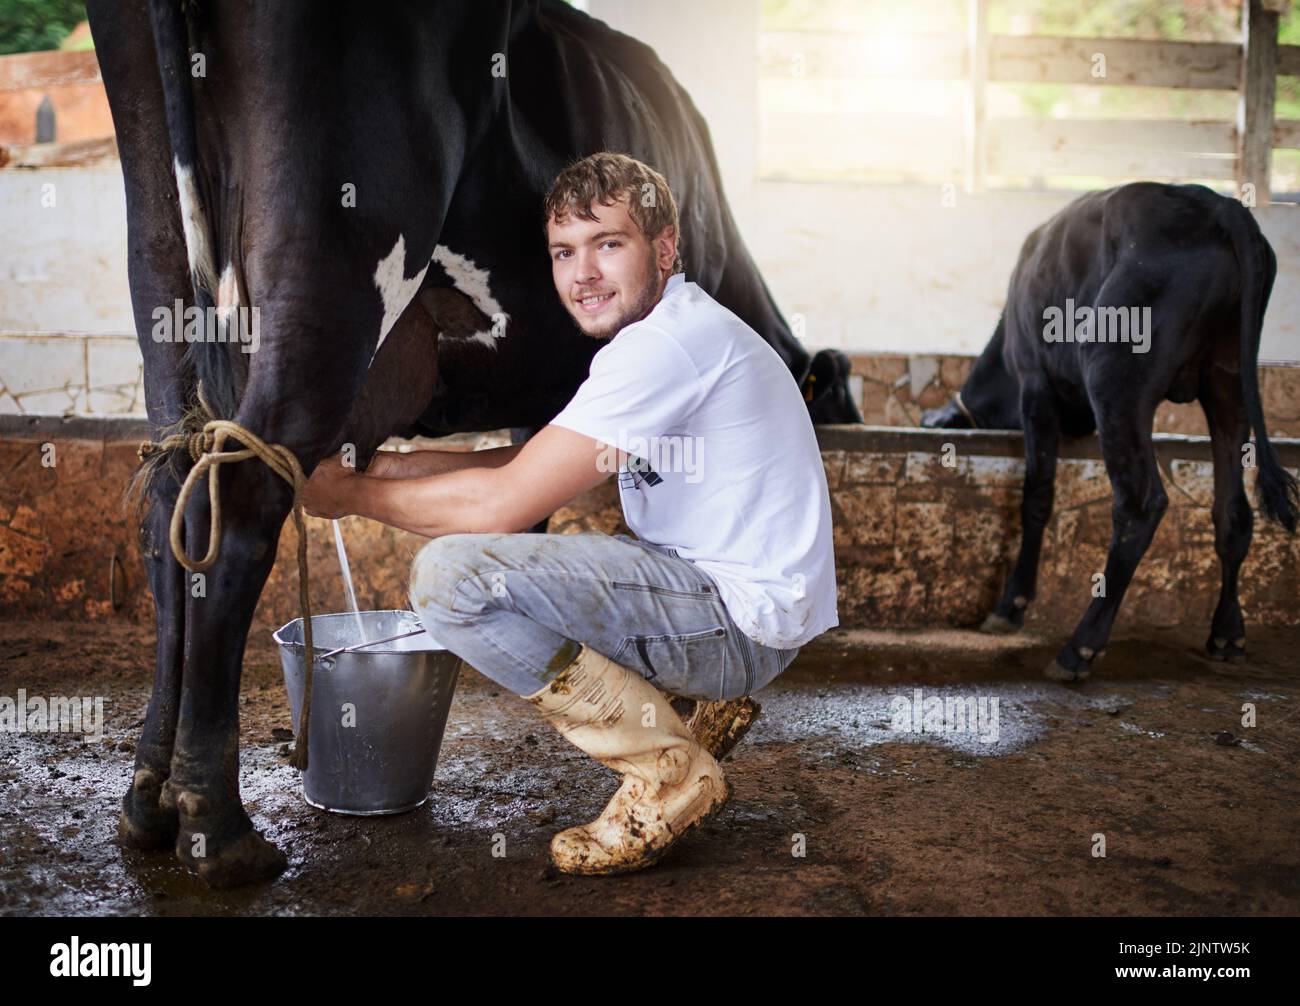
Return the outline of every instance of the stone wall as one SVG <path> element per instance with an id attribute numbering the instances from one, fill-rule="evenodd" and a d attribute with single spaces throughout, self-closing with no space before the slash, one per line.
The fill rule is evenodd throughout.
<path id="1" fill-rule="evenodd" d="M 835 522 L 841 624 L 845 627 L 975 625 L 992 606 L 1017 548 L 1022 465 L 1018 435 L 1004 433 L 824 427 L 819 430 Z M 0 610 L 4 617 L 52 617 L 88 620 L 153 617 L 132 523 L 118 496 L 135 465 L 135 448 L 144 429 L 126 421 L 9 419 L 0 425 Z M 1156 449 L 1171 504 L 1125 602 L 1121 618 L 1128 624 L 1166 626 L 1184 623 L 1207 625 L 1219 590 L 1211 519 L 1212 471 L 1205 441 L 1162 435 Z M 1094 437 L 1066 444 L 1057 477 L 1057 507 L 1045 539 L 1038 599 L 1030 611 L 1030 621 L 1062 628 L 1072 625 L 1087 604 L 1093 573 L 1103 570 L 1110 531 L 1110 490 Z M 1249 624 L 1300 625 L 1300 541 L 1261 519 L 1242 576 L 1242 600 Z M 360 518 L 342 521 L 362 607 L 407 607 L 406 584 L 411 560 L 426 539 Z M 296 532 L 288 521 L 258 615 L 256 631 L 269 631 L 297 615 Z M 329 522 L 308 517 L 312 598 L 318 613 L 345 609 Z M 613 484 L 608 483 L 556 514 L 552 531 L 624 530 Z M 1300 440 L 1279 444 L 1286 465 L 1300 471 Z M 55 467 L 42 466 L 46 443 L 54 446 Z M 943 465 L 943 444 L 953 444 L 953 467 Z"/>
<path id="2" fill-rule="evenodd" d="M 841 623 L 851 626 L 976 625 L 993 606 L 1017 553 L 1023 461 L 1014 455 L 1022 440 L 1013 434 L 934 431 L 859 430 L 845 427 L 820 430 L 834 517 Z M 1205 441 L 1168 435 L 1157 437 L 1157 459 L 1171 504 L 1126 596 L 1121 618 L 1132 623 L 1164 626 L 1208 623 L 1220 586 L 1210 507 L 1213 499 L 1213 468 Z M 1111 491 L 1095 438 L 1065 443 L 1057 470 L 1054 513 L 1045 535 L 1037 598 L 1030 610 L 1030 621 L 1063 628 L 1074 624 L 1089 602 L 1093 574 L 1103 571 L 1111 529 Z M 1300 624 L 1300 540 L 1257 516 L 1254 543 L 1241 575 L 1241 599 L 1248 621 L 1271 624 Z M 1283 444 L 1285 462 L 1294 473 L 1300 463 L 1300 443 Z M 945 442 L 956 448 L 952 467 L 942 463 Z M 1252 470 L 1246 484 L 1254 503 Z"/>

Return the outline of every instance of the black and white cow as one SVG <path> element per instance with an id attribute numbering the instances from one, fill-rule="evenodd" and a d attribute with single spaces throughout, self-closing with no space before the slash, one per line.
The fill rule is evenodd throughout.
<path id="1" fill-rule="evenodd" d="M 354 444 L 361 466 L 388 435 L 540 427 L 557 412 L 584 378 L 597 344 L 578 332 L 553 291 L 540 211 L 543 194 L 566 163 L 600 149 L 625 152 L 660 169 L 679 198 L 686 275 L 756 329 L 786 361 L 820 421 L 861 421 L 846 391 L 841 357 L 819 360 L 823 381 L 806 382 L 812 363 L 788 328 L 742 242 L 723 195 L 707 127 L 689 98 L 650 48 L 555 0 L 413 3 L 214 0 L 89 0 L 88 12 L 114 121 L 126 185 L 130 287 L 143 356 L 148 416 L 156 440 L 193 417 L 199 384 L 209 410 L 294 453 L 307 472 L 345 443 Z M 131 847 L 174 848 L 180 860 L 214 886 L 272 876 L 286 864 L 282 854 L 254 830 L 238 796 L 238 695 L 245 638 L 292 501 L 289 486 L 257 460 L 228 465 L 221 481 L 223 540 L 200 599 L 168 547 L 168 523 L 190 458 L 173 450 L 150 480 L 141 540 L 157 611 L 158 648 L 154 687 L 119 825 L 120 840 Z M 257 352 L 240 343 L 155 341 L 156 310 L 179 301 L 232 318 L 236 309 L 258 309 Z M 189 555 L 205 554 L 210 516 L 206 493 L 198 492 L 183 513 Z"/>
<path id="2" fill-rule="evenodd" d="M 1259 392 L 1257 364 L 1263 318 L 1276 272 L 1275 255 L 1247 208 L 1202 186 L 1137 183 L 1082 196 L 1027 236 L 1012 276 L 1002 317 L 958 396 L 922 419 L 928 427 L 1024 429 L 1026 465 L 1020 554 L 999 602 L 983 624 L 986 631 L 1011 632 L 1020 628 L 1035 590 L 1043 531 L 1051 513 L 1059 437 L 1097 433 L 1113 492 L 1113 532 L 1104 573 L 1105 595 L 1094 599 L 1067 643 L 1046 671 L 1048 677 L 1071 682 L 1088 677 L 1091 663 L 1104 648 L 1127 588 L 1168 504 L 1152 448 L 1154 412 L 1162 400 L 1202 403 L 1212 442 L 1215 496 L 1213 515 L 1223 583 L 1206 648 L 1212 658 L 1236 660 L 1244 657 L 1244 624 L 1238 600 L 1238 574 L 1251 542 L 1253 515 L 1242 482 L 1252 427 L 1260 504 L 1265 515 L 1294 533 L 1297 521 L 1297 486 L 1269 443 Z"/>

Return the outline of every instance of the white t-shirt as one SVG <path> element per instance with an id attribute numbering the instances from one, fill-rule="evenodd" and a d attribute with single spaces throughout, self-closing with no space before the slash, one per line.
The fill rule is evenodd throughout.
<path id="1" fill-rule="evenodd" d="M 645 318 L 624 328 L 594 355 L 587 380 L 553 422 L 635 456 L 619 473 L 620 500 L 627 525 L 642 540 L 672 548 L 712 576 L 733 621 L 757 643 L 782 649 L 800 646 L 838 623 L 831 515 L 822 461 L 807 408 L 785 363 L 755 331 L 680 273 L 672 275 L 659 302 Z"/>

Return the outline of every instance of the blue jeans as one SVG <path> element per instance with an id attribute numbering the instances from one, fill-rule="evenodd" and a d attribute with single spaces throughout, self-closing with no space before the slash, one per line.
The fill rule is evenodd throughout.
<path id="1" fill-rule="evenodd" d="M 418 552 L 412 564 L 410 598 L 428 634 L 484 675 L 521 696 L 535 693 L 574 659 L 582 643 L 642 675 L 663 691 L 690 698 L 716 700 L 739 697 L 760 690 L 789 666 L 799 649 L 780 650 L 759 645 L 734 625 L 711 577 L 673 550 L 619 535 L 585 533 L 572 535 L 520 534 L 455 534 L 433 539 Z"/>

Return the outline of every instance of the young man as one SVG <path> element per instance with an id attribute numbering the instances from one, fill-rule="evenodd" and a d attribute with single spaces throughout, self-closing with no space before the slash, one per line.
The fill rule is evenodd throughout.
<path id="1" fill-rule="evenodd" d="M 556 291 L 584 334 L 606 340 L 573 400 L 526 444 L 477 452 L 381 453 L 364 475 L 327 462 L 312 475 L 303 498 L 308 512 L 328 518 L 355 513 L 432 537 L 413 562 L 410 597 L 429 634 L 483 674 L 531 701 L 571 742 L 625 778 L 597 820 L 559 833 L 551 843 L 552 860 L 566 873 L 610 873 L 638 869 L 658 859 L 686 829 L 723 806 L 731 791 L 718 764 L 661 693 L 710 701 L 735 699 L 759 690 L 784 670 L 804 643 L 838 623 L 828 490 L 811 422 L 792 375 L 761 337 L 682 274 L 676 202 L 661 174 L 622 154 L 598 153 L 569 167 L 557 179 L 543 207 Z M 617 471 L 625 521 L 638 537 L 520 533 Z"/>

